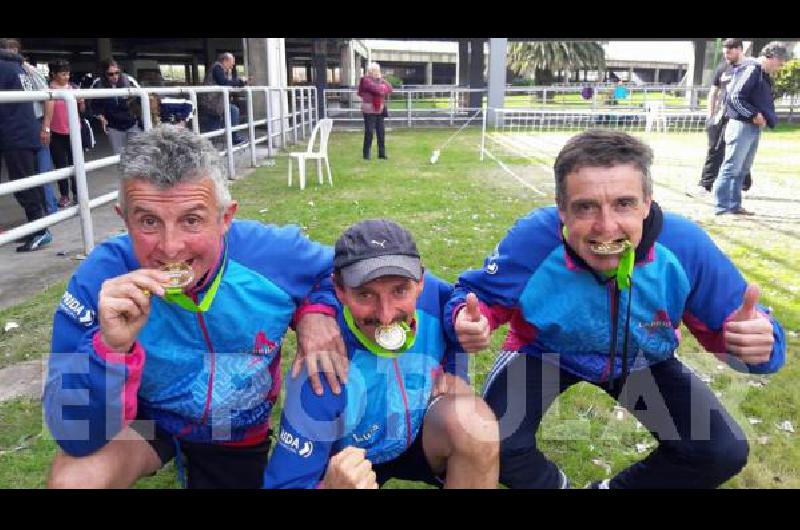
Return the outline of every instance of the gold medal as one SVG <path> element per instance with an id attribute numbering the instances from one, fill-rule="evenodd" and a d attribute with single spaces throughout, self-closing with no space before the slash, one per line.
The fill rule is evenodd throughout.
<path id="1" fill-rule="evenodd" d="M 178 292 L 182 291 L 187 287 L 191 285 L 194 280 L 194 274 L 191 266 L 183 262 L 166 264 L 160 268 L 169 275 L 169 279 L 167 283 L 164 287 L 167 292 Z"/>
<path id="2" fill-rule="evenodd" d="M 590 243 L 589 247 L 592 252 L 599 255 L 616 255 L 622 253 L 631 246 L 630 240 L 625 239 L 596 243 Z"/>
<path id="3" fill-rule="evenodd" d="M 387 350 L 395 351 L 403 347 L 406 341 L 406 330 L 397 323 L 386 326 L 380 326 L 375 329 L 375 340 L 378 345 Z"/>

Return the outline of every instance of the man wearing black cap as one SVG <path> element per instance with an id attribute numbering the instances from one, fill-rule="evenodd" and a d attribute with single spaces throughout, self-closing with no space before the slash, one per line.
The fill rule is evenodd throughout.
<path id="1" fill-rule="evenodd" d="M 350 361 L 349 376 L 341 394 L 315 394 L 304 376 L 289 379 L 278 440 L 265 475 L 266 488 L 376 488 L 391 478 L 422 481 L 451 488 L 494 488 L 498 480 L 498 425 L 492 412 L 460 376 L 465 372 L 466 358 L 460 346 L 446 336 L 442 328 L 442 312 L 453 290 L 450 285 L 425 271 L 411 233 L 387 219 L 372 219 L 351 226 L 335 244 L 333 279 L 338 300 L 337 319 L 342 330 Z"/>
<path id="2" fill-rule="evenodd" d="M 723 41 L 723 53 L 725 60 L 718 68 L 715 73 L 712 86 L 709 90 L 707 108 L 708 112 L 706 128 L 708 139 L 708 150 L 706 159 L 698 185 L 710 192 L 717 176 L 725 151 L 724 132 L 728 119 L 725 115 L 725 102 L 727 87 L 732 77 L 734 68 L 739 65 L 743 56 L 743 44 L 741 39 L 728 38 Z M 744 178 L 742 189 L 747 192 L 751 185 L 751 176 L 749 170 Z"/>

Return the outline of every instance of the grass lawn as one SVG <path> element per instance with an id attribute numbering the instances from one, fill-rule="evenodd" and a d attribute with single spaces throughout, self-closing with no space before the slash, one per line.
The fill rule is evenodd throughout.
<path id="1" fill-rule="evenodd" d="M 436 166 L 429 163 L 430 153 L 453 133 L 448 130 L 391 130 L 387 132 L 388 160 L 361 161 L 361 134 L 333 130 L 329 148 L 335 187 L 317 186 L 311 164 L 306 191 L 286 187 L 287 158 L 280 157 L 275 167 L 261 168 L 231 187 L 240 205 L 239 216 L 277 224 L 294 223 L 301 225 L 312 239 L 331 245 L 343 229 L 362 218 L 389 216 L 408 228 L 415 236 L 427 268 L 446 280 L 454 281 L 463 269 L 478 267 L 518 217 L 536 207 L 553 203 L 524 187 L 489 159 L 478 161 L 480 131 L 466 130 L 445 148 Z M 746 376 L 733 372 L 701 349 L 685 328 L 679 356 L 711 381 L 711 385 L 745 430 L 752 446 L 748 466 L 725 487 L 800 487 L 800 447 L 795 434 L 779 431 L 775 424 L 787 420 L 800 427 L 800 397 L 797 332 L 800 328 L 800 303 L 798 296 L 800 249 L 796 244 L 798 223 L 745 220 L 740 225 L 720 224 L 712 218 L 698 218 L 749 279 L 761 284 L 763 304 L 770 305 L 791 333 L 787 366 L 775 376 Z M 641 458 L 654 446 L 653 438 L 601 391 L 583 383 L 565 392 L 546 416 L 538 434 L 543 451 L 564 469 L 576 487 L 604 478 Z M 39 402 L 17 400 L 0 405 L 0 488 L 42 487 L 56 445 L 43 427 Z M 50 316 L 64 288 L 63 282 L 37 294 L 23 304 L 0 311 L 0 324 L 13 318 L 22 325 L 14 333 L 0 334 L 0 367 L 20 360 L 42 358 L 42 345 L 50 342 Z M 777 180 L 778 197 L 798 197 L 787 190 L 800 188 L 795 168 L 788 170 L 786 159 L 800 149 L 800 134 L 794 127 L 763 136 L 754 172 L 757 185 Z M 704 135 L 652 136 L 656 152 L 655 180 L 664 175 L 697 179 L 705 147 Z M 545 190 L 550 177 L 530 160 L 552 165 L 552 156 L 562 138 L 544 141 L 538 154 L 504 158 L 506 165 Z M 494 334 L 493 349 L 473 357 L 470 367 L 475 388 L 480 389 L 502 339 L 503 332 Z M 656 189 L 656 199 L 670 209 L 691 201 L 681 194 L 680 183 L 665 178 Z M 176 487 L 174 468 L 170 465 L 155 476 L 139 482 L 138 487 Z M 284 370 L 294 354 L 294 336 L 290 333 L 284 345 Z M 392 480 L 387 487 L 421 487 L 416 484 Z M 748 417 L 762 420 L 752 426 Z"/>

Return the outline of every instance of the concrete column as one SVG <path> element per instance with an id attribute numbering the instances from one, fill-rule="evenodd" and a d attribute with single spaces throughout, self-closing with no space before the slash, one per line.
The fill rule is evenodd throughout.
<path id="1" fill-rule="evenodd" d="M 313 42 L 312 53 L 312 63 L 315 75 L 315 85 L 317 89 L 317 103 L 319 111 L 319 115 L 323 116 L 323 111 L 324 91 L 327 85 L 327 39 L 318 39 Z"/>
<path id="2" fill-rule="evenodd" d="M 660 68 L 655 68 L 654 75 L 654 83 L 658 83 L 659 81 Z"/>
<path id="3" fill-rule="evenodd" d="M 687 89 L 691 89 L 692 87 L 702 85 L 702 77 L 704 65 L 706 46 L 706 40 L 693 40 L 694 53 L 691 57 L 690 63 L 688 69 L 689 75 L 687 75 Z M 697 106 L 697 92 L 693 90 L 687 90 L 686 101 L 692 109 Z"/>
<path id="4" fill-rule="evenodd" d="M 480 89 L 485 87 L 483 71 L 484 69 L 484 39 L 470 39 L 470 66 L 469 87 L 473 89 Z M 482 93 L 470 93 L 470 107 L 477 108 L 481 106 L 482 100 Z"/>
<path id="5" fill-rule="evenodd" d="M 196 54 L 192 54 L 191 73 L 192 81 L 191 79 L 191 84 L 196 85 L 201 85 L 203 80 L 200 78 L 199 71 L 199 63 L 198 58 Z"/>
<path id="6" fill-rule="evenodd" d="M 340 81 L 342 86 L 354 86 L 353 73 L 353 49 L 351 41 L 347 41 L 347 43 L 342 46 L 340 56 Z"/>
<path id="7" fill-rule="evenodd" d="M 469 40 L 465 39 L 459 39 L 458 44 L 457 64 L 456 73 L 456 84 L 459 86 L 468 86 L 469 82 Z"/>
<path id="8" fill-rule="evenodd" d="M 266 38 L 266 65 L 267 75 L 266 84 L 271 87 L 286 87 L 288 84 L 288 80 L 284 38 Z M 288 115 L 289 110 L 288 98 L 285 92 L 276 91 L 271 91 L 271 109 L 274 117 L 280 117 L 282 107 L 284 116 Z M 281 147 L 282 140 L 279 134 L 273 140 L 275 146 Z M 281 126 L 277 120 L 273 124 L 273 132 L 278 134 Z M 284 119 L 283 128 L 288 127 L 288 119 Z"/>
<path id="9" fill-rule="evenodd" d="M 204 41 L 205 54 L 205 58 L 206 74 L 210 68 L 216 60 L 216 56 L 217 52 L 213 39 L 207 38 Z"/>
<path id="10" fill-rule="evenodd" d="M 184 66 L 184 71 L 185 83 L 186 85 L 190 85 L 192 84 L 191 77 L 191 65 L 187 64 L 185 65 Z"/>
<path id="11" fill-rule="evenodd" d="M 427 62 L 426 65 L 426 84 L 428 85 L 432 85 L 433 83 L 433 63 L 431 62 Z"/>
<path id="12" fill-rule="evenodd" d="M 488 107 L 503 108 L 506 83 L 506 72 L 507 38 L 490 38 L 489 43 L 488 94 Z M 495 115 L 495 111 L 489 110 L 487 118 L 490 122 L 494 123 Z"/>
<path id="13" fill-rule="evenodd" d="M 268 85 L 268 64 L 269 60 L 268 53 L 268 46 L 266 38 L 247 38 L 245 48 L 247 53 L 246 60 L 248 71 L 248 84 L 252 86 L 261 86 Z M 262 94 L 254 94 L 253 101 L 253 110 L 257 120 L 266 114 L 265 99 Z"/>
<path id="14" fill-rule="evenodd" d="M 105 59 L 113 58 L 112 42 L 110 38 L 97 38 L 96 48 L 96 54 L 98 66 L 101 61 Z"/>

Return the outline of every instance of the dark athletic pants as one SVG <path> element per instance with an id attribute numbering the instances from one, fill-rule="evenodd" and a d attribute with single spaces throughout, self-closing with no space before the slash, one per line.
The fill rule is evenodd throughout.
<path id="1" fill-rule="evenodd" d="M 607 392 L 634 415 L 659 441 L 658 447 L 645 458 L 622 471 L 610 480 L 610 488 L 715 488 L 738 473 L 747 462 L 748 445 L 743 431 L 722 407 L 710 388 L 677 359 L 671 358 L 630 374 L 621 400 L 618 387 L 615 392 Z M 489 376 L 484 398 L 499 419 L 501 437 L 500 482 L 512 488 L 558 488 L 560 484 L 559 469 L 538 450 L 535 435 L 543 415 L 558 395 L 582 379 L 537 357 L 516 353 L 504 367 L 499 368 L 496 377 Z M 504 361 L 502 353 L 496 366 Z"/>
<path id="2" fill-rule="evenodd" d="M 0 152 L 7 168 L 9 179 L 11 181 L 35 175 L 38 171 L 37 149 L 21 149 Z M 43 217 L 46 211 L 44 189 L 40 186 L 15 192 L 14 196 L 24 211 L 28 222 L 34 221 Z M 31 237 L 43 234 L 46 230 L 41 230 L 27 237 Z"/>
<path id="3" fill-rule="evenodd" d="M 374 114 L 364 113 L 365 130 L 363 148 L 363 158 L 369 158 L 370 154 L 373 136 L 373 131 L 377 134 L 378 153 L 380 157 L 386 156 L 385 149 L 385 139 L 384 116 L 380 114 Z"/>

